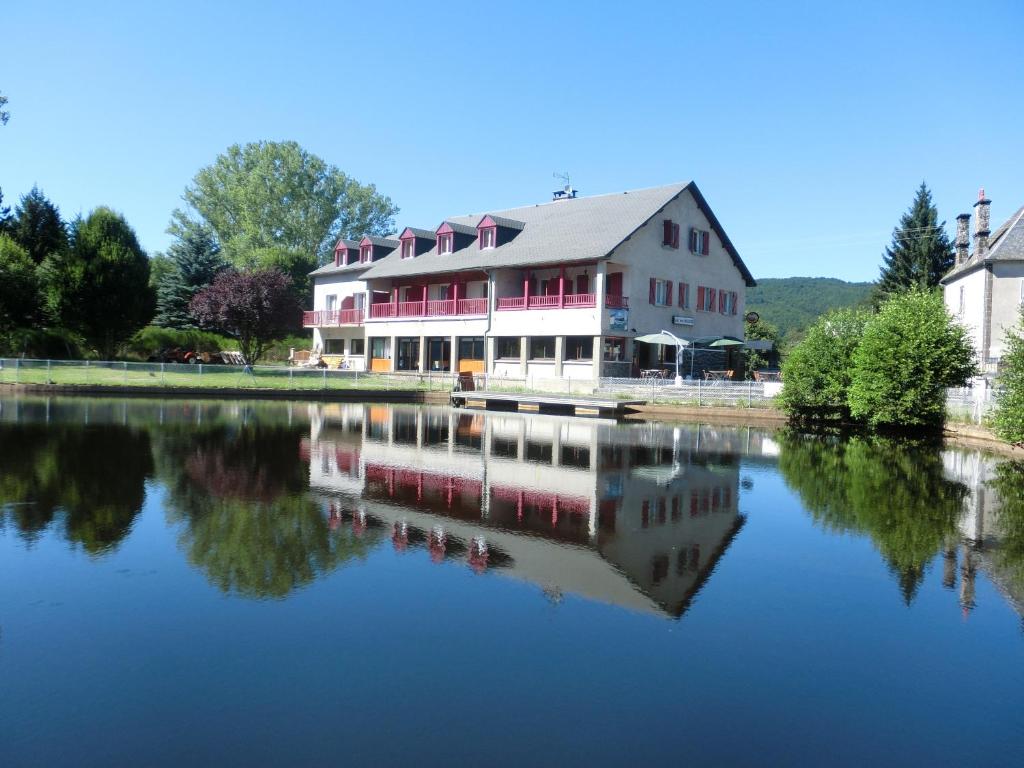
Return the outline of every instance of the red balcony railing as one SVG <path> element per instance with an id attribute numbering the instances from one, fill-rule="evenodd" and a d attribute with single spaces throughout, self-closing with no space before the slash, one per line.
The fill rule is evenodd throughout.
<path id="1" fill-rule="evenodd" d="M 361 309 L 343 309 L 340 310 L 303 311 L 303 326 L 308 327 L 317 327 L 347 325 L 357 325 L 362 324 L 365 312 Z"/>
<path id="2" fill-rule="evenodd" d="M 607 308 L 620 309 L 628 309 L 628 298 L 624 296 L 617 296 L 607 295 L 605 298 L 605 305 Z"/>
<path id="3" fill-rule="evenodd" d="M 526 297 L 521 296 L 497 298 L 497 310 L 548 309 L 556 309 L 560 307 L 571 308 L 596 307 L 596 296 L 592 293 L 582 293 L 580 294 L 566 294 L 561 297 L 554 295 L 533 295 Z"/>
<path id="4" fill-rule="evenodd" d="M 468 299 L 452 299 L 370 304 L 370 319 L 376 319 L 419 317 L 439 317 L 450 316 L 483 315 L 487 313 L 487 298 L 472 298 Z"/>

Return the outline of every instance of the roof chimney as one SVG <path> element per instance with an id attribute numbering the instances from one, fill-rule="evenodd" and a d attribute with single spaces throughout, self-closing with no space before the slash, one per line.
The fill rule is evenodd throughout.
<path id="1" fill-rule="evenodd" d="M 976 209 L 976 230 L 974 235 L 975 241 L 975 257 L 979 260 L 984 259 L 988 249 L 988 240 L 990 233 L 990 206 L 991 200 L 986 198 L 984 188 L 979 189 L 979 200 L 973 205 Z"/>
<path id="2" fill-rule="evenodd" d="M 956 257 L 956 266 L 964 264 L 968 259 L 969 237 L 969 227 L 970 215 L 965 212 L 957 216 L 956 237 L 955 241 Z"/>

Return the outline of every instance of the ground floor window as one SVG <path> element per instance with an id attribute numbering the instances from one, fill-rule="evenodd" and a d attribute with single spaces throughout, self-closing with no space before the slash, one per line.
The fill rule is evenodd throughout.
<path id="1" fill-rule="evenodd" d="M 350 345 L 350 355 L 365 355 L 365 340 L 360 338 L 361 339 L 352 339 Z"/>
<path id="2" fill-rule="evenodd" d="M 335 339 L 329 338 L 324 340 L 324 354 L 344 354 L 345 350 L 345 339 Z"/>
<path id="3" fill-rule="evenodd" d="M 498 337 L 496 341 L 496 355 L 498 359 L 519 359 L 521 352 L 521 337 Z"/>
<path id="4" fill-rule="evenodd" d="M 484 349 L 484 337 L 460 337 L 459 342 L 459 360 L 485 360 Z"/>
<path id="5" fill-rule="evenodd" d="M 434 371 L 449 371 L 451 364 L 451 337 L 427 337 L 426 342 L 427 346 L 426 350 L 427 356 L 427 370 Z"/>
<path id="6" fill-rule="evenodd" d="M 397 338 L 397 370 L 404 371 L 418 370 L 419 366 L 419 357 L 420 341 L 418 337 Z"/>
<path id="7" fill-rule="evenodd" d="M 555 359 L 555 337 L 551 336 L 547 337 L 530 337 L 530 358 L 536 360 L 551 359 Z"/>
<path id="8" fill-rule="evenodd" d="M 370 339 L 371 358 L 376 359 L 390 359 L 390 339 L 387 337 L 374 337 Z"/>
<path id="9" fill-rule="evenodd" d="M 564 360 L 593 360 L 593 354 L 594 340 L 592 336 L 567 336 L 565 339 L 565 347 Z"/>
<path id="10" fill-rule="evenodd" d="M 607 337 L 603 339 L 603 359 L 606 361 L 625 361 L 625 338 L 619 337 Z"/>

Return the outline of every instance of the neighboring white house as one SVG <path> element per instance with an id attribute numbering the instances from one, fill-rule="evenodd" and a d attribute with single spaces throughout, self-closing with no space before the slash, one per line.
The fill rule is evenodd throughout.
<path id="1" fill-rule="evenodd" d="M 696 185 L 690 183 L 583 198 L 569 188 L 549 202 L 520 208 L 447 218 L 434 231 L 407 227 L 395 239 L 363 238 L 354 267 L 352 244 L 341 242 L 334 264 L 314 271 L 316 309 L 305 318 L 326 350 L 350 356 L 354 340 L 365 335 L 366 368 L 376 371 L 460 371 L 527 379 L 564 378 L 594 380 L 602 376 L 631 376 L 646 368 L 668 368 L 674 361 L 675 350 L 633 342 L 634 337 L 666 329 L 685 339 L 708 341 L 726 336 L 743 337 L 744 288 L 756 284 Z M 353 296 L 365 290 L 364 311 L 347 318 L 329 314 L 328 296 Z M 718 367 L 729 368 L 723 352 L 715 352 Z"/>
<path id="2" fill-rule="evenodd" d="M 968 329 L 984 371 L 994 373 L 1005 350 L 1006 333 L 1019 323 L 1021 305 L 1024 300 L 1024 207 L 1020 208 L 992 234 L 989 230 L 989 202 L 982 189 L 974 206 L 976 214 L 973 252 L 968 253 L 970 215 L 965 213 L 957 216 L 956 265 L 942 280 L 946 307 Z"/>

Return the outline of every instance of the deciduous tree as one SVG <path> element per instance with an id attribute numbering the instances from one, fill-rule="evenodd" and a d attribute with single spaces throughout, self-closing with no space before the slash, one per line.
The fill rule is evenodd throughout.
<path id="1" fill-rule="evenodd" d="M 228 336 L 238 341 L 240 350 L 247 364 L 251 365 L 261 357 L 268 341 L 298 328 L 301 317 L 301 306 L 294 293 L 292 280 L 278 269 L 260 269 L 248 272 L 226 269 L 218 274 L 209 286 L 197 293 L 191 303 L 191 312 L 199 326 Z"/>
<path id="2" fill-rule="evenodd" d="M 213 232 L 227 260 L 238 269 L 275 267 L 290 274 L 299 286 L 304 283 L 307 274 L 340 236 L 381 235 L 391 231 L 397 208 L 372 185 L 363 185 L 293 142 L 262 142 L 231 146 L 210 165 L 200 170 L 182 195 L 188 209 L 175 211 L 170 229 L 173 234 L 187 228 L 189 220 L 204 222 Z"/>
<path id="3" fill-rule="evenodd" d="M 999 386 L 997 397 L 997 407 L 994 417 L 994 426 L 997 435 L 1004 440 L 1017 444 L 1024 443 L 1024 309 L 1022 309 L 1020 322 L 1015 330 L 1007 334 L 1007 350 L 1002 358 L 997 382 Z"/>
<path id="4" fill-rule="evenodd" d="M 939 291 L 914 288 L 887 300 L 865 326 L 862 338 L 853 355 L 852 378 L 849 394 L 850 414 L 873 427 L 939 427 L 945 420 L 946 388 L 965 385 L 976 372 L 975 353 L 965 330 L 947 311 Z"/>
<path id="5" fill-rule="evenodd" d="M 793 421 L 850 421 L 848 395 L 852 380 L 852 361 L 869 316 L 864 310 L 843 309 L 831 312 L 818 319 L 805 336 L 788 354 L 782 368 L 784 384 L 780 399 L 783 406 Z"/>
<path id="6" fill-rule="evenodd" d="M 70 245 L 65 252 L 49 255 L 40 268 L 47 307 L 54 321 L 78 333 L 107 360 L 113 358 L 121 344 L 152 319 L 155 305 L 154 291 L 149 284 L 149 259 L 138 243 L 135 233 L 122 216 L 107 208 L 102 207 L 72 223 Z"/>
<path id="7" fill-rule="evenodd" d="M 25 249 L 5 235 L 0 234 L 0 336 L 18 328 L 26 327 L 38 319 L 40 306 L 40 299 L 35 266 Z"/>

